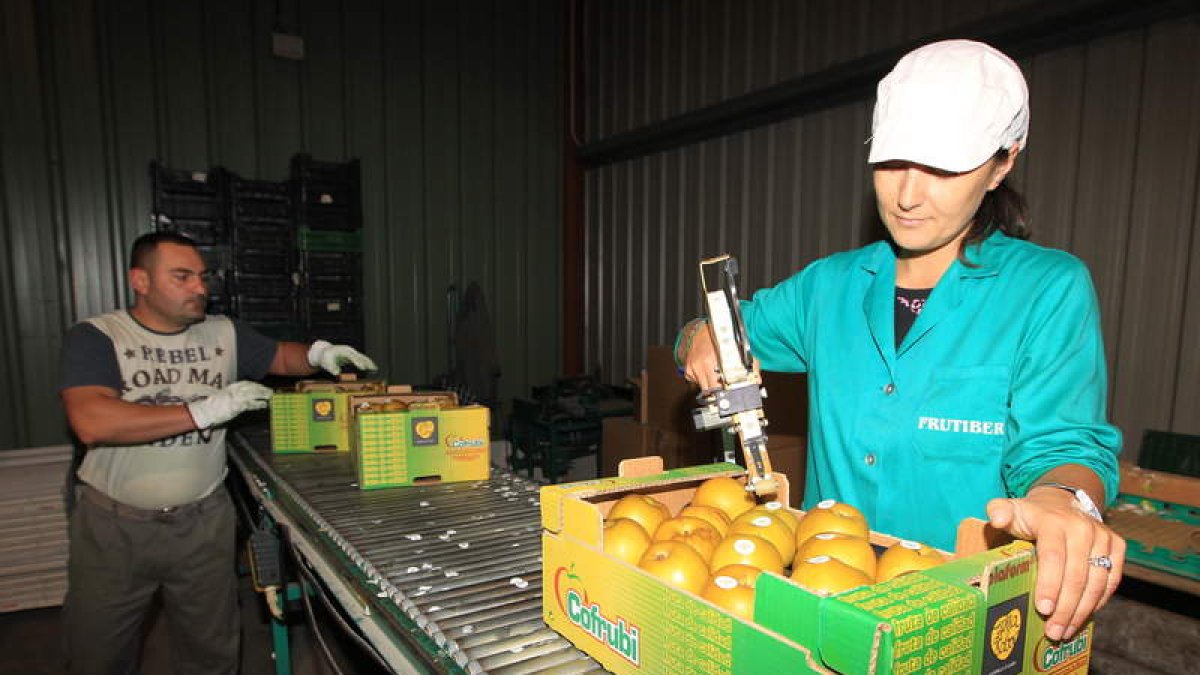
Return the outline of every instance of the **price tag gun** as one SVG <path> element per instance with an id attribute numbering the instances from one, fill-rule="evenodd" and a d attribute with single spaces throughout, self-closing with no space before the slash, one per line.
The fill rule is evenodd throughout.
<path id="1" fill-rule="evenodd" d="M 720 387 L 702 392 L 698 397 L 700 406 L 693 411 L 693 421 L 696 428 L 702 430 L 724 428 L 737 437 L 748 474 L 746 489 L 761 497 L 775 495 L 779 487 L 772 476 L 763 429 L 768 423 L 763 410 L 763 398 L 767 397 L 760 375 L 756 370 L 740 308 L 736 283 L 738 268 L 736 259 L 726 254 L 700 261 L 699 270 L 708 318 L 718 355 Z M 732 452 L 726 452 L 726 461 L 733 461 Z"/>

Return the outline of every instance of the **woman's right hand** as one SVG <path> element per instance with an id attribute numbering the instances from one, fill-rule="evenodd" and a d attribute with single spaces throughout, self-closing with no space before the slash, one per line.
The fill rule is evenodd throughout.
<path id="1" fill-rule="evenodd" d="M 706 321 L 693 330 L 697 331 L 690 341 L 690 348 L 683 358 L 685 379 L 695 383 L 704 391 L 720 388 L 719 363 L 714 340 L 709 324 Z"/>

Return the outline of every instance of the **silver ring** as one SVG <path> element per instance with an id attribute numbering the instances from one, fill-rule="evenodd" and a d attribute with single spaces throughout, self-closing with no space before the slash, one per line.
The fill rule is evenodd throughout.
<path id="1" fill-rule="evenodd" d="M 1107 555 L 1101 555 L 1097 556 L 1094 556 L 1087 559 L 1088 564 L 1097 567 L 1107 570 L 1111 570 L 1113 567 L 1112 559 Z"/>

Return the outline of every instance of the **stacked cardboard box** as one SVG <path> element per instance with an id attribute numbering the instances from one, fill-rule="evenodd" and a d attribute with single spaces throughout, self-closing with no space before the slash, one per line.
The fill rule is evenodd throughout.
<path id="1" fill-rule="evenodd" d="M 601 455 L 601 476 L 615 476 L 621 460 L 659 455 L 668 469 L 709 463 L 722 456 L 722 432 L 694 430 L 691 411 L 697 406 L 698 388 L 678 374 L 670 346 L 650 346 L 646 356 L 646 366 L 637 382 L 638 399 L 634 415 L 604 419 Z M 795 374 L 763 373 L 764 387 L 768 393 L 764 409 L 770 425 L 767 429 L 769 456 L 775 471 L 787 475 L 793 486 L 803 486 L 807 424 L 807 394 L 805 378 Z"/>
<path id="2" fill-rule="evenodd" d="M 344 380 L 335 382 L 327 380 L 304 380 L 295 384 L 295 390 L 275 392 L 270 405 L 270 421 L 273 452 L 279 453 L 345 452 L 351 449 L 351 396 L 377 394 L 389 390 L 385 382 L 374 380 Z M 409 387 L 403 385 L 403 391 L 411 391 Z"/>
<path id="3" fill-rule="evenodd" d="M 282 453 L 352 452 L 361 489 L 471 480 L 485 480 L 489 477 L 490 431 L 490 410 L 480 405 L 460 406 L 454 392 L 413 392 L 409 385 L 388 385 L 381 381 L 342 381 L 308 380 L 298 383 L 294 391 L 277 392 L 272 399 L 270 412 L 273 452 Z"/>

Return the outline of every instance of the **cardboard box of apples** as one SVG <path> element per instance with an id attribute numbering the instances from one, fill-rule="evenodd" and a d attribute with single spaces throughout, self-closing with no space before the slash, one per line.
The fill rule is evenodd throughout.
<path id="1" fill-rule="evenodd" d="M 1023 541 L 990 546 L 982 521 L 963 521 L 954 555 L 873 531 L 853 506 L 826 502 L 806 513 L 789 508 L 787 479 L 781 475 L 780 501 L 758 504 L 744 488 L 744 470 L 729 463 L 662 471 L 661 459 L 650 457 L 623 462 L 619 477 L 542 488 L 544 620 L 614 673 L 1085 673 L 1091 657 L 1091 625 L 1072 641 L 1053 643 L 1045 640 L 1042 620 L 1031 607 L 1036 565 L 1032 547 Z"/>

